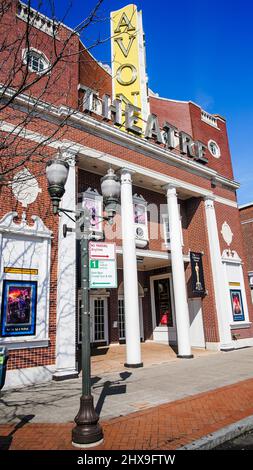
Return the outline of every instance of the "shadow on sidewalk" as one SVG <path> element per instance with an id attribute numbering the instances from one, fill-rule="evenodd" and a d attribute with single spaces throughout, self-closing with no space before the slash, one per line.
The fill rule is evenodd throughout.
<path id="1" fill-rule="evenodd" d="M 13 436 L 17 430 L 21 428 L 25 425 L 35 417 L 36 416 L 32 414 L 30 415 L 21 416 L 17 416 L 20 420 L 20 422 L 15 425 L 13 430 L 6 436 L 0 436 L 0 450 L 9 450 L 10 447 L 12 442 Z"/>
<path id="2" fill-rule="evenodd" d="M 95 408 L 98 415 L 100 415 L 102 409 L 106 398 L 107 396 L 112 395 L 122 394 L 126 393 L 126 384 L 121 384 L 121 381 L 122 382 L 129 378 L 132 374 L 132 373 L 126 371 L 120 373 L 121 380 L 111 381 L 105 381 L 100 395 Z M 100 386 L 96 386 L 98 387 L 94 387 L 94 389 L 102 387 Z"/>

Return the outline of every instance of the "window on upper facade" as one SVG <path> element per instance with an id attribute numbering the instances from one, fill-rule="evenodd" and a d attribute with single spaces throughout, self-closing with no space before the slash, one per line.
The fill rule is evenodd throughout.
<path id="1" fill-rule="evenodd" d="M 45 56 L 44 54 L 39 51 L 32 49 L 28 49 L 30 50 L 25 50 L 23 54 L 23 59 L 24 63 L 28 65 L 30 71 L 34 72 L 39 74 L 45 72 L 50 66 L 50 64 L 48 60 Z"/>
<path id="2" fill-rule="evenodd" d="M 215 141 L 211 140 L 208 143 L 208 148 L 210 152 L 215 158 L 219 158 L 221 154 L 220 151 L 220 149 L 218 145 Z"/>

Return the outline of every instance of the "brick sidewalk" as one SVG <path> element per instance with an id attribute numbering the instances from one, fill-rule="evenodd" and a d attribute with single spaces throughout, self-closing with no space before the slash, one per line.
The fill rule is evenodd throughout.
<path id="1" fill-rule="evenodd" d="M 176 449 L 190 442 L 253 414 L 253 378 L 235 384 L 173 402 L 107 421 L 102 422 L 105 438 L 103 445 L 96 447 L 97 450 L 138 449 L 150 450 L 167 449 Z M 53 449 L 58 450 L 73 449 L 71 442 L 71 435 L 72 423 L 62 424 L 32 424 L 25 425 L 14 432 L 14 425 L 0 425 L 0 432 L 0 449 L 8 447 L 12 450 L 18 450 Z M 12 432 L 12 436 L 7 437 Z"/>

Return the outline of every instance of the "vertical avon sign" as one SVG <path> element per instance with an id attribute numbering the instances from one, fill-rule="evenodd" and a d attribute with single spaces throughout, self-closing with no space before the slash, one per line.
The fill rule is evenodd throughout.
<path id="1" fill-rule="evenodd" d="M 123 111 L 128 103 L 140 108 L 134 112 L 137 118 L 135 124 L 143 130 L 143 124 L 142 119 L 146 120 L 148 113 L 147 88 L 145 66 L 145 60 L 144 45 L 142 23 L 142 13 L 137 11 L 137 7 L 133 3 L 117 11 L 111 13 L 111 36 L 112 58 L 112 73 L 113 99 L 121 99 L 123 106 Z M 123 116 L 122 125 L 126 117 Z"/>

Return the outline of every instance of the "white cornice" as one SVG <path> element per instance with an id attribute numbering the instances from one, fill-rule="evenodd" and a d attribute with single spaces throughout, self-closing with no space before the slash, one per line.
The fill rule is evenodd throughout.
<path id="1" fill-rule="evenodd" d="M 68 118 L 68 125 L 79 125 L 83 130 L 87 130 L 98 136 L 106 139 L 135 151 L 139 152 L 164 162 L 168 161 L 172 165 L 184 170 L 211 180 L 215 180 L 227 185 L 233 190 L 239 188 L 238 184 L 232 180 L 227 179 L 218 174 L 217 171 L 211 169 L 195 161 L 162 148 L 139 137 L 136 137 L 118 129 L 114 126 L 108 124 L 97 120 L 86 114 L 76 111 L 65 106 L 57 107 L 45 102 L 39 102 L 35 99 L 24 94 L 20 94 L 14 100 L 24 106 L 36 106 L 36 112 L 42 111 L 42 118 L 44 113 L 60 120 Z M 3 86 L 0 85 L 0 93 L 10 98 L 14 94 L 14 90 L 9 89 L 5 91 Z M 30 132 L 26 130 L 25 133 Z"/>
<path id="2" fill-rule="evenodd" d="M 235 201 L 229 200 L 229 199 L 218 196 L 215 196 L 215 201 L 219 203 L 220 203 L 233 207 L 237 208 L 238 206 L 237 202 Z"/>
<path id="3" fill-rule="evenodd" d="M 231 180 L 221 175 L 217 174 L 217 176 L 215 178 L 216 182 L 217 182 L 223 185 L 228 186 L 231 188 L 235 189 L 235 190 L 239 188 L 241 184 L 233 180 Z"/>
<path id="4" fill-rule="evenodd" d="M 160 181 L 161 185 L 172 184 L 178 187 L 189 191 L 196 194 L 198 196 L 212 198 L 220 203 L 234 207 L 237 207 L 237 203 L 234 201 L 214 195 L 212 191 L 208 190 L 196 185 L 165 175 L 162 173 L 141 166 L 131 162 L 127 162 L 119 158 L 106 153 L 77 143 L 66 139 L 60 140 L 55 139 L 51 142 L 47 141 L 46 146 L 56 149 L 60 147 L 64 147 L 65 151 L 71 151 L 72 154 L 78 154 L 81 156 L 85 156 L 103 161 L 108 164 L 119 168 L 123 168 L 127 166 L 127 168 L 135 173 Z M 48 137 L 31 131 L 27 131 L 20 129 L 14 125 L 2 122 L 0 124 L 0 130 L 4 132 L 11 132 L 19 135 L 20 137 L 40 143 L 44 142 Z"/>
<path id="5" fill-rule="evenodd" d="M 253 206 L 253 202 L 248 202 L 250 203 L 246 203 L 238 206 L 239 210 L 250 207 L 251 206 Z"/>

